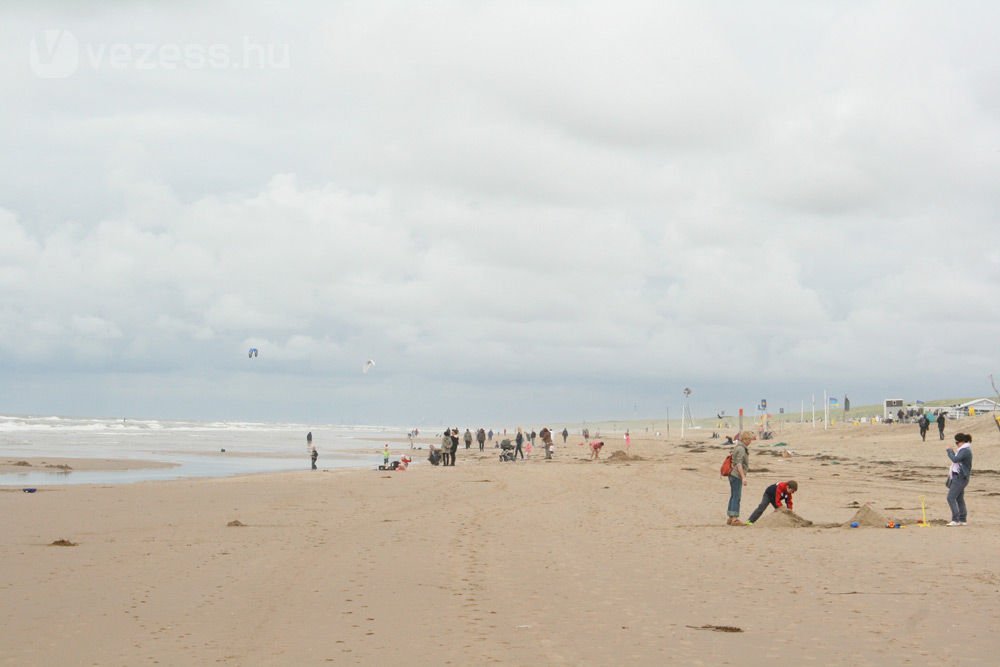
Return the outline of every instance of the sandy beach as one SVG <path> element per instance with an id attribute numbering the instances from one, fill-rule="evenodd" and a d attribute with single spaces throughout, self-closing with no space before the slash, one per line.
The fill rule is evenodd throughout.
<path id="1" fill-rule="evenodd" d="M 743 498 L 743 519 L 754 509 L 766 484 L 796 478 L 795 511 L 814 525 L 792 528 L 724 526 L 728 485 L 717 473 L 726 449 L 704 429 L 668 440 L 634 437 L 631 460 L 610 462 L 609 455 L 625 447 L 620 434 L 608 436 L 601 462 L 590 462 L 578 435 L 557 447 L 555 459 L 500 464 L 494 451 L 460 450 L 457 467 L 412 466 L 407 472 L 314 471 L 108 486 L 45 487 L 30 495 L 8 486 L 0 494 L 3 517 L 0 664 L 465 665 L 773 665 L 778 659 L 818 665 L 995 664 L 1000 618 L 1000 578 L 994 563 L 1000 540 L 1000 436 L 988 417 L 948 424 L 946 440 L 921 442 L 915 425 L 783 426 L 774 440 L 752 443 L 750 484 Z M 945 449 L 957 429 L 974 434 L 975 470 L 967 495 L 971 525 L 946 529 Z M 879 515 L 903 522 L 904 529 L 843 526 L 866 504 Z M 923 495 L 932 527 L 918 528 Z M 409 452 L 408 445 L 397 445 L 393 457 Z"/>

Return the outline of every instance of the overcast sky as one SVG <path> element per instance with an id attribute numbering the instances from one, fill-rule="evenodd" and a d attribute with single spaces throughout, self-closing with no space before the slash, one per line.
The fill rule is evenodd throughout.
<path id="1" fill-rule="evenodd" d="M 683 388 L 690 385 L 695 416 L 753 406 L 761 398 L 790 410 L 826 390 L 859 403 L 989 394 L 988 373 L 1000 373 L 1000 61 L 1000 9 L 995 3 L 847 2 L 461 2 L 254 3 L 138 2 L 13 2 L 0 9 L 0 412 L 13 413 L 459 425 L 679 415 Z"/>

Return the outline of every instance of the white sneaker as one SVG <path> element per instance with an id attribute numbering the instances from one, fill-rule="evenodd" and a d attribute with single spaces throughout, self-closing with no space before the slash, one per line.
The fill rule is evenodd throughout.
<path id="1" fill-rule="evenodd" d="M 958 523 L 960 524 L 958 525 L 962 526 L 966 526 L 968 522 L 962 521 Z"/>
<path id="2" fill-rule="evenodd" d="M 954 521 L 951 521 L 946 524 L 947 527 L 952 527 L 964 525 L 962 523 Z"/>

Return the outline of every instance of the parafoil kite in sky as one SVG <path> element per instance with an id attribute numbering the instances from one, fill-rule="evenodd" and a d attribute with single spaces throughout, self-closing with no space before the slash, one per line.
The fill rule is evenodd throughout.
<path id="1" fill-rule="evenodd" d="M 375 366 L 375 361 L 371 359 L 369 359 L 364 365 L 362 371 L 365 374 L 367 374 L 369 370 Z"/>
<path id="2" fill-rule="evenodd" d="M 250 348 L 248 353 L 248 357 L 250 358 L 254 358 L 258 356 L 258 349 L 256 348 Z"/>

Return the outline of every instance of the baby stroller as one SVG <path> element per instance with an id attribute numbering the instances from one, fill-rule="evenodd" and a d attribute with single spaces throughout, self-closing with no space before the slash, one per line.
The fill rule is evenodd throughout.
<path id="1" fill-rule="evenodd" d="M 515 445 L 508 439 L 503 439 L 500 444 L 501 452 L 499 456 L 500 462 L 513 462 L 515 459 Z"/>

